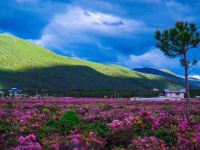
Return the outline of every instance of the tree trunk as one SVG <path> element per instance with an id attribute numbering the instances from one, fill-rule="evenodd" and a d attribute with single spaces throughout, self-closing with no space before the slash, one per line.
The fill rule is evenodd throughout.
<path id="1" fill-rule="evenodd" d="M 188 75 L 188 63 L 186 53 L 184 55 L 184 60 L 185 74 L 185 84 L 186 94 L 186 98 L 190 98 L 189 84 Z"/>
<path id="2" fill-rule="evenodd" d="M 187 120 L 189 123 L 190 125 L 190 119 L 188 118 L 190 118 L 189 103 L 190 94 L 189 87 L 188 72 L 188 61 L 187 60 L 186 49 L 184 55 L 184 60 L 185 74 L 185 82 L 186 96 L 187 100 L 186 101 L 186 114 Z"/>

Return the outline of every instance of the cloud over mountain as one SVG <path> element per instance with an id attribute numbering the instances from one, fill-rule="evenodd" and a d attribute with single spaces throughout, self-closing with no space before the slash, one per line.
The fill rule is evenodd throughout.
<path id="1" fill-rule="evenodd" d="M 155 47 L 156 43 L 154 36 L 154 32 L 158 29 L 162 30 L 170 28 L 178 21 L 184 21 L 195 22 L 199 28 L 200 26 L 200 16 L 198 15 L 200 11 L 200 1 L 192 0 L 132 0 L 94 0 L 90 1 L 82 0 L 11 0 L 7 1 L 3 1 L 0 6 L 0 32 L 7 32 L 12 34 L 35 42 L 50 49 L 58 54 L 82 58 L 97 62 L 119 64 L 126 66 L 130 68 L 135 65 L 143 66 L 144 65 L 155 66 L 166 67 L 179 74 L 183 74 L 183 70 L 177 61 L 178 60 L 170 60 L 168 65 L 166 63 L 169 59 L 163 56 L 163 54 L 158 50 L 152 50 L 152 47 Z M 200 60 L 199 49 L 193 49 L 189 55 L 189 58 Z M 199 67 L 194 67 L 190 71 L 195 74 L 200 74 L 200 70 Z M 149 62 L 145 64 L 141 62 L 144 61 Z M 155 59 L 159 62 L 157 64 Z"/>

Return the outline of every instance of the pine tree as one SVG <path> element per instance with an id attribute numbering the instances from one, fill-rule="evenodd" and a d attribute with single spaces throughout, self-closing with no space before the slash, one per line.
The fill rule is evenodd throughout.
<path id="1" fill-rule="evenodd" d="M 185 84 L 186 94 L 187 98 L 190 98 L 189 83 L 188 74 L 188 70 L 197 63 L 197 60 L 189 60 L 188 57 L 188 53 L 191 49 L 196 48 L 197 48 L 199 43 L 200 43 L 200 34 L 197 29 L 196 25 L 193 23 L 181 22 L 177 22 L 174 28 L 169 29 L 162 32 L 160 31 L 156 31 L 155 36 L 156 41 L 157 39 L 157 47 L 167 56 L 173 58 L 179 57 L 180 59 L 181 64 L 184 68 L 185 72 Z"/>

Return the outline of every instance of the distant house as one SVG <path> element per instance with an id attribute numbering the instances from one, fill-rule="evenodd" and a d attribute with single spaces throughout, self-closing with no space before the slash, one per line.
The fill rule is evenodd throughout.
<path id="1" fill-rule="evenodd" d="M 185 91 L 185 89 L 175 90 L 165 89 L 164 92 L 164 96 L 168 98 L 185 98 L 186 89 Z"/>
<path id="2" fill-rule="evenodd" d="M 150 97 L 146 98 L 144 97 L 131 97 L 130 100 L 133 101 L 158 101 L 173 100 L 180 100 L 184 98 L 185 96 L 186 91 L 185 89 L 175 90 L 165 89 L 164 91 L 160 93 L 158 97 Z"/>
<path id="3" fill-rule="evenodd" d="M 22 90 L 21 90 L 17 88 L 11 88 L 9 91 L 9 96 L 12 97 L 22 97 L 23 93 L 22 95 Z"/>

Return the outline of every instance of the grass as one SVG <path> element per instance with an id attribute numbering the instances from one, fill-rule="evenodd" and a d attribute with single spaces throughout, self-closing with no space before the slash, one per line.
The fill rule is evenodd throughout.
<path id="1" fill-rule="evenodd" d="M 137 72 L 117 65 L 106 65 L 83 60 L 58 55 L 47 49 L 43 48 L 28 41 L 6 34 L 0 34 L 0 88 L 7 88 L 16 86 L 22 88 L 59 89 L 73 89 L 77 90 L 84 89 L 88 90 L 91 89 L 105 89 L 138 90 L 150 90 L 153 88 L 179 88 L 183 85 L 171 79 L 167 79 L 163 77 L 159 76 L 146 74 Z"/>

